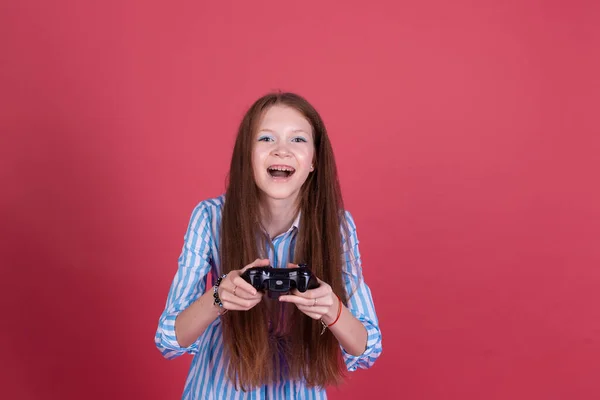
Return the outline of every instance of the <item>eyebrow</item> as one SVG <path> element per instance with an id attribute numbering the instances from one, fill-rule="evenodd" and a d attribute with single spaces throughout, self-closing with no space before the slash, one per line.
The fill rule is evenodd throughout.
<path id="1" fill-rule="evenodd" d="M 291 131 L 293 132 L 291 133 L 302 133 L 309 134 L 309 133 L 302 129 L 296 129 Z M 261 132 L 265 132 L 276 133 L 275 131 L 265 128 L 262 129 L 258 131 Z"/>

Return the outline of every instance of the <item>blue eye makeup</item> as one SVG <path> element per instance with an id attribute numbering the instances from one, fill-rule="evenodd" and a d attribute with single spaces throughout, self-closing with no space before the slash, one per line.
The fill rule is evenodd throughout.
<path id="1" fill-rule="evenodd" d="M 277 139 L 272 135 L 260 135 L 257 140 L 257 141 L 268 142 L 273 142 Z M 291 137 L 291 142 L 296 143 L 307 143 L 308 139 L 302 136 L 297 136 L 292 138 Z"/>

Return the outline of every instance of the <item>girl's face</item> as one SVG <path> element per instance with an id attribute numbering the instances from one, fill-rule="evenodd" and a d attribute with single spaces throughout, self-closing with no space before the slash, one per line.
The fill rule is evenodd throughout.
<path id="1" fill-rule="evenodd" d="M 314 157 L 314 144 L 312 128 L 308 120 L 298 111 L 289 107 L 276 105 L 269 108 L 264 114 L 255 134 L 252 157 L 252 162 L 255 181 L 264 196 L 269 199 L 295 201 L 302 186 L 313 169 L 312 165 Z"/>

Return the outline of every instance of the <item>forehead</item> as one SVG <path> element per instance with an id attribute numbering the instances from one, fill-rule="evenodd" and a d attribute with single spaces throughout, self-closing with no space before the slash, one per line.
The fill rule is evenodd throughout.
<path id="1" fill-rule="evenodd" d="M 312 133 L 312 128 L 310 122 L 297 110 L 291 107 L 279 105 L 274 105 L 264 112 L 258 126 L 258 131 L 264 129 L 283 133 L 289 131 L 303 131 L 307 133 Z"/>

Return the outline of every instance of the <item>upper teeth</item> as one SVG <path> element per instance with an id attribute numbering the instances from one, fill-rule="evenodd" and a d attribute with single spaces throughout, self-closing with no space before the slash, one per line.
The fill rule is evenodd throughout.
<path id="1" fill-rule="evenodd" d="M 289 167 L 286 167 L 278 166 L 276 167 L 272 167 L 268 168 L 271 170 L 286 171 L 293 171 L 293 168 Z"/>

